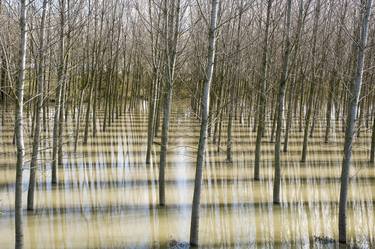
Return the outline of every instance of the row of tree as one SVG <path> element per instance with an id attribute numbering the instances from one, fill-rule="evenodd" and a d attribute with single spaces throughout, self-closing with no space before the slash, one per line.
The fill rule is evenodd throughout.
<path id="1" fill-rule="evenodd" d="M 190 241 L 192 245 L 198 245 L 199 207 L 205 146 L 208 138 L 220 149 L 221 144 L 226 144 L 226 158 L 229 164 L 233 159 L 233 125 L 235 120 L 248 125 L 256 135 L 254 162 L 254 178 L 259 181 L 262 143 L 266 138 L 275 143 L 275 171 L 273 203 L 280 204 L 281 150 L 287 153 L 289 136 L 293 128 L 302 133 L 301 164 L 307 161 L 309 140 L 313 135 L 318 121 L 325 122 L 324 142 L 329 144 L 332 131 L 345 133 L 345 143 L 340 197 L 339 242 L 346 242 L 345 219 L 347 193 L 353 136 L 359 137 L 363 129 L 372 129 L 369 161 L 373 163 L 375 158 L 375 130 L 373 70 L 375 49 L 375 27 L 371 14 L 372 0 L 332 0 L 327 1 L 315 0 L 230 0 L 226 1 L 176 0 L 34 0 L 0 1 L 0 84 L 3 121 L 9 107 L 15 103 L 15 143 L 17 147 L 16 206 L 16 248 L 22 248 L 22 171 L 25 153 L 23 126 L 31 126 L 32 148 L 27 208 L 33 210 L 36 171 L 42 131 L 51 131 L 52 184 L 57 184 L 57 166 L 63 166 L 64 122 L 70 118 L 74 123 L 75 151 L 79 142 L 87 144 L 90 136 L 95 137 L 98 131 L 105 131 L 118 116 L 136 109 L 140 101 L 146 101 L 148 108 L 148 125 L 146 163 L 151 163 L 154 140 L 161 133 L 159 168 L 159 205 L 165 206 L 165 187 L 164 180 L 167 158 L 170 115 L 174 97 L 189 98 L 193 114 L 202 121 L 198 146 Z M 97 111 L 104 111 L 104 120 L 97 121 Z M 332 124 L 342 123 L 341 132 Z M 48 119 L 53 119 L 53 127 L 49 127 Z M 299 127 L 291 127 L 294 122 Z"/>

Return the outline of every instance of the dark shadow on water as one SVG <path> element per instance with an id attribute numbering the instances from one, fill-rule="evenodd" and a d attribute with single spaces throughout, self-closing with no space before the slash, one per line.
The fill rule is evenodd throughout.
<path id="1" fill-rule="evenodd" d="M 151 210 L 158 210 L 162 212 L 179 212 L 189 210 L 191 210 L 191 204 L 167 204 L 161 207 L 157 204 L 147 204 L 143 205 L 131 204 L 122 204 L 104 205 L 86 205 L 68 206 L 55 208 L 47 207 L 37 207 L 31 212 L 24 212 L 24 215 L 47 216 L 59 214 L 82 215 L 80 214 L 93 215 L 99 214 L 104 215 L 109 214 L 113 215 L 126 214 L 138 214 L 147 213 Z M 226 203 L 215 203 L 201 204 L 200 208 L 212 210 L 213 209 L 228 212 L 246 209 L 264 209 L 266 208 L 281 209 L 302 208 L 309 209 L 314 207 L 329 206 L 334 209 L 338 209 L 338 201 L 301 201 L 299 202 L 283 202 L 279 205 L 275 206 L 272 202 L 248 202 Z M 14 215 L 14 209 L 3 209 L 0 218 L 9 218 Z M 355 201 L 348 201 L 347 205 L 348 209 L 353 208 L 361 202 Z M 375 206 L 375 201 L 366 201 L 363 205 Z"/>
<path id="2" fill-rule="evenodd" d="M 123 189 L 150 186 L 157 186 L 159 181 L 151 179 L 117 180 L 90 180 L 86 179 L 81 181 L 79 180 L 68 180 L 58 182 L 56 186 L 52 186 L 50 181 L 46 182 L 46 181 L 39 182 L 35 190 L 51 191 L 57 189 L 61 191 L 65 190 L 73 190 L 85 188 L 91 189 Z M 339 183 L 340 181 L 340 177 L 282 177 L 281 181 L 290 184 L 311 184 L 312 182 L 316 182 L 320 185 L 324 184 Z M 244 177 L 238 178 L 223 178 L 203 179 L 203 185 L 212 185 L 233 184 L 251 182 L 273 182 L 273 177 L 261 177 L 260 181 L 250 177 Z M 358 176 L 350 178 L 351 181 L 358 181 L 357 184 L 375 185 L 375 176 Z M 165 180 L 165 185 L 174 187 L 173 186 L 178 184 L 193 185 L 195 180 L 191 179 L 180 179 L 178 180 Z M 4 183 L 0 183 L 0 191 L 6 190 L 7 191 L 15 191 L 15 183 Z M 44 186 L 47 185 L 51 185 L 50 188 L 44 189 L 40 189 L 40 186 Z M 23 186 L 26 190 L 28 183 L 24 182 Z"/>

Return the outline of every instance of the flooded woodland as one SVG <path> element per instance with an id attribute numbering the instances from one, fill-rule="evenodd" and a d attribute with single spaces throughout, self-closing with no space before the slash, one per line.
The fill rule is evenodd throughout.
<path id="1" fill-rule="evenodd" d="M 156 145 L 152 152 L 152 163 L 145 165 L 147 138 L 147 113 L 139 111 L 121 116 L 104 132 L 98 132 L 96 138 L 90 137 L 87 145 L 80 144 L 74 153 L 73 120 L 69 119 L 64 123 L 65 135 L 63 165 L 58 168 L 58 185 L 51 185 L 51 171 L 50 154 L 48 150 L 42 151 L 38 168 L 34 212 L 24 212 L 24 239 L 26 248 L 165 248 L 173 241 L 188 241 L 194 181 L 195 159 L 199 134 L 199 121 L 179 108 L 171 112 L 169 148 L 165 172 L 166 204 L 162 209 L 158 205 L 158 167 L 160 150 Z M 253 179 L 255 134 L 248 125 L 235 120 L 233 124 L 233 163 L 226 162 L 224 143 L 219 146 L 209 142 L 206 151 L 202 186 L 200 230 L 202 248 L 336 248 L 334 244 L 321 242 L 317 238 L 325 236 L 332 238 L 337 236 L 337 216 L 343 137 L 339 123 L 335 128 L 339 130 L 333 134 L 330 144 L 322 144 L 324 123 L 318 122 L 314 136 L 310 141 L 309 160 L 305 163 L 300 163 L 300 150 L 303 134 L 296 129 L 291 130 L 289 151 L 282 154 L 281 206 L 274 206 L 272 202 L 273 168 L 273 143 L 263 143 L 260 180 Z M 348 203 L 348 234 L 349 242 L 367 249 L 374 245 L 375 235 L 375 167 L 368 163 L 369 152 L 366 148 L 371 134 L 366 132 L 356 141 L 351 170 Z M 13 247 L 15 175 L 12 120 L 9 116 L 1 127 L 1 186 L 0 248 L 9 248 Z M 29 171 L 24 169 L 23 194 L 27 192 Z M 43 146 L 47 148 L 51 146 L 48 138 L 51 134 L 43 133 L 41 137 Z M 101 112 L 97 119 L 104 118 Z"/>
<path id="2" fill-rule="evenodd" d="M 0 248 L 93 249 L 109 248 L 156 249 L 218 248 L 284 249 L 374 249 L 375 242 L 375 21 L 373 0 L 57 0 L 0 0 Z"/>

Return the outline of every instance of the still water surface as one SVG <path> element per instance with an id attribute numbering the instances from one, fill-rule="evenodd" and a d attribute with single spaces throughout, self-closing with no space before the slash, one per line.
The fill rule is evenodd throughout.
<path id="1" fill-rule="evenodd" d="M 127 114 L 115 120 L 105 133 L 99 130 L 96 138 L 90 138 L 87 146 L 80 145 L 74 154 L 74 121 L 68 120 L 65 125 L 64 166 L 58 169 L 59 184 L 55 187 L 51 186 L 50 151 L 52 133 L 45 133 L 43 137 L 34 213 L 24 211 L 24 248 L 165 248 L 172 240 L 188 241 L 189 237 L 191 206 L 195 168 L 195 156 L 199 132 L 199 121 L 187 114 L 176 110 L 172 115 L 168 161 L 166 172 L 166 207 L 158 208 L 158 174 L 159 146 L 154 144 L 153 161 L 150 165 L 144 164 L 147 138 L 147 112 Z M 247 124 L 242 124 L 237 120 L 234 127 L 233 163 L 225 163 L 225 144 L 221 144 L 221 151 L 217 153 L 217 146 L 210 141 L 207 148 L 203 185 L 200 227 L 200 242 L 204 248 L 338 248 L 333 244 L 325 244 L 315 237 L 323 236 L 337 238 L 339 179 L 341 169 L 343 133 L 337 122 L 330 144 L 323 144 L 324 123 L 317 122 L 316 132 L 310 142 L 308 161 L 303 164 L 299 162 L 303 136 L 295 125 L 290 136 L 289 152 L 282 154 L 281 206 L 272 205 L 273 152 L 274 144 L 268 143 L 269 134 L 265 137 L 262 149 L 261 181 L 253 181 L 253 164 L 256 135 Z M 363 130 L 354 147 L 354 165 L 351 170 L 348 210 L 348 233 L 351 243 L 361 248 L 375 248 L 375 167 L 368 164 L 371 132 Z M 12 144 L 13 130 L 13 121 L 11 113 L 0 128 L 0 248 L 14 248 L 14 213 L 15 149 Z M 26 208 L 29 171 L 27 163 L 24 168 L 23 201 Z M 29 140 L 27 144 L 29 159 L 31 149 Z"/>

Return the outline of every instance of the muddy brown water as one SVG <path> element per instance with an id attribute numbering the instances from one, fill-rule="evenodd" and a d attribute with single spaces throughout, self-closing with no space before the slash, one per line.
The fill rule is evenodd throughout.
<path id="1" fill-rule="evenodd" d="M 199 133 L 199 122 L 187 113 L 173 111 L 166 171 L 166 207 L 158 208 L 158 175 L 159 145 L 154 145 L 151 165 L 145 165 L 145 157 L 147 134 L 147 112 L 140 112 L 124 115 L 114 121 L 105 133 L 99 130 L 96 138 L 90 137 L 88 145 L 84 146 L 80 143 L 75 154 L 73 141 L 74 121 L 69 119 L 65 124 L 64 165 L 58 169 L 58 186 L 51 186 L 51 162 L 50 149 L 52 132 L 43 133 L 42 148 L 38 169 L 34 212 L 24 211 L 24 248 L 165 248 L 173 240 L 187 242 L 189 237 L 191 207 L 195 166 L 195 156 Z M 255 134 L 251 132 L 251 127 L 236 120 L 233 133 L 233 163 L 225 163 L 225 133 L 222 139 L 221 151 L 217 153 L 217 144 L 208 143 L 204 173 L 200 225 L 200 242 L 203 248 L 337 248 L 337 245 L 324 243 L 315 237 L 337 238 L 339 183 L 341 168 L 343 135 L 340 123 L 335 123 L 330 144 L 323 144 L 324 122 L 317 122 L 315 135 L 310 140 L 308 162 L 299 163 L 302 145 L 302 134 L 295 123 L 290 136 L 289 152 L 282 154 L 281 206 L 272 206 L 273 166 L 273 156 L 274 144 L 269 143 L 269 127 L 262 148 L 261 181 L 253 181 Z M 371 131 L 363 129 L 361 136 L 355 143 L 348 204 L 348 235 L 351 244 L 361 248 L 375 248 L 375 166 L 368 164 Z M 15 148 L 12 144 L 13 122 L 10 113 L 0 127 L 0 248 L 14 248 Z M 26 162 L 23 174 L 23 201 L 26 208 L 29 168 Z M 26 140 L 28 160 L 30 157 L 30 141 Z M 98 117 L 100 122 L 103 117 L 102 112 Z M 26 135 L 30 134 L 27 127 Z"/>

